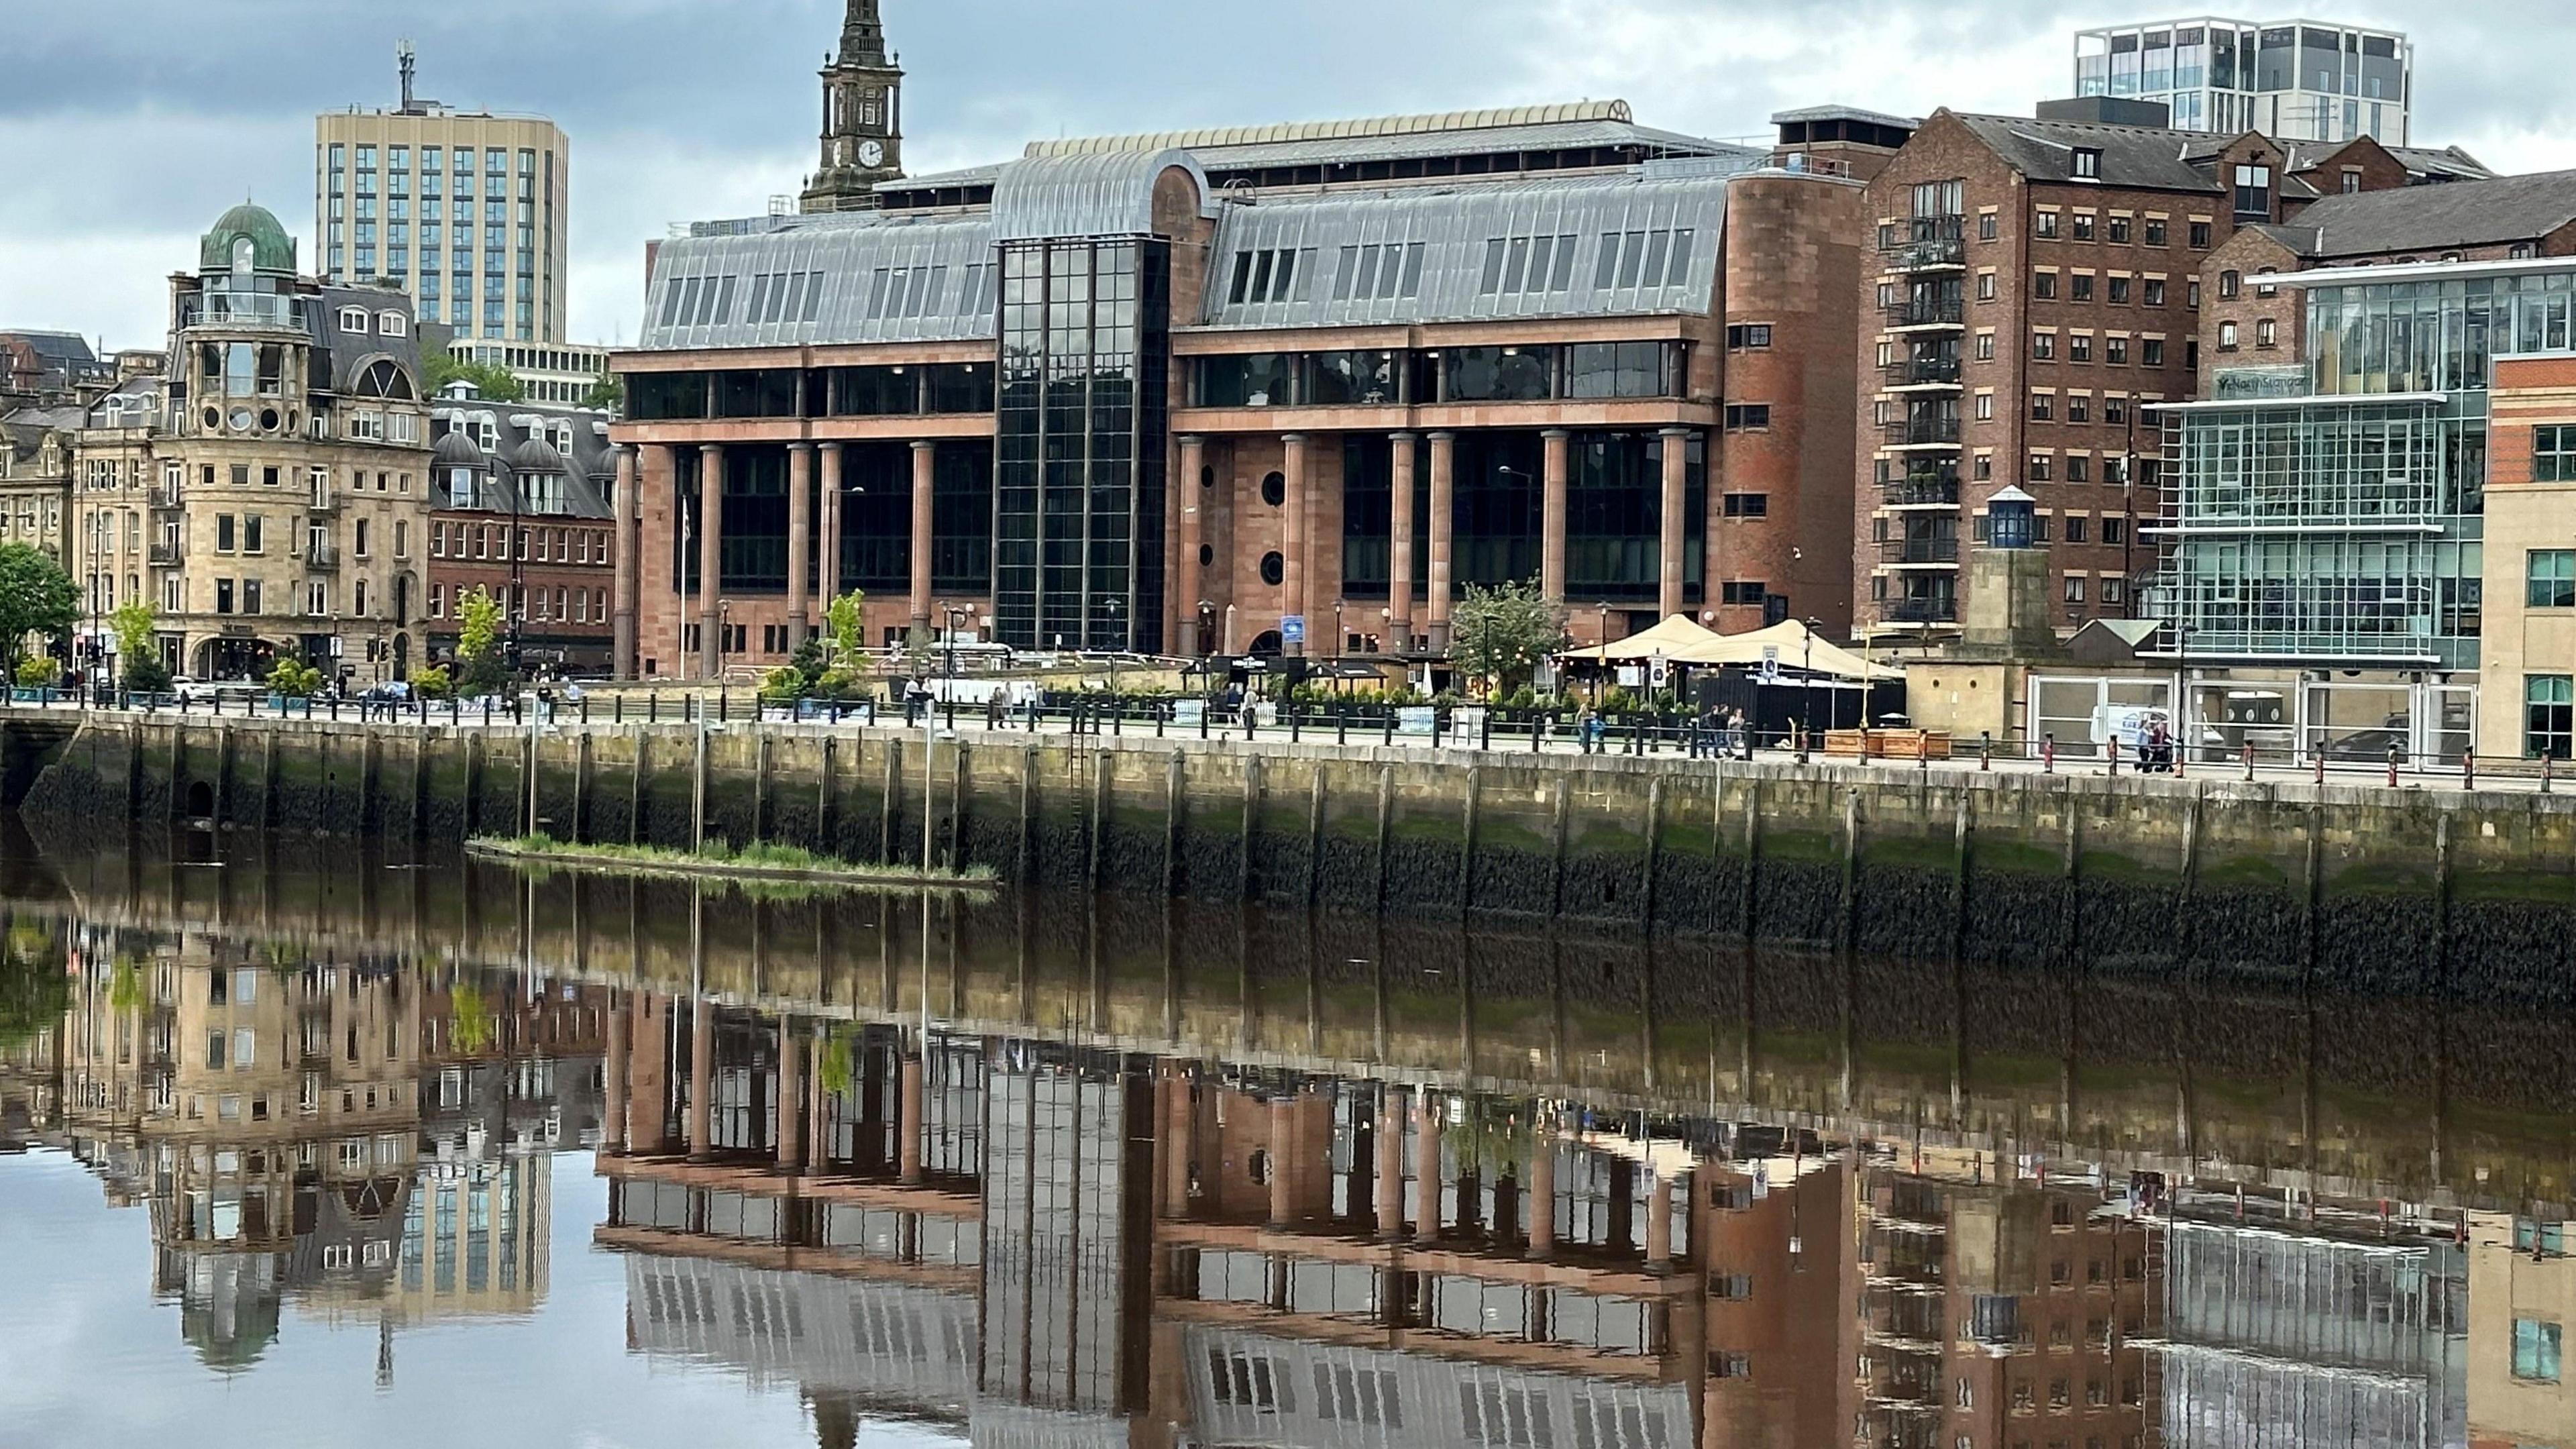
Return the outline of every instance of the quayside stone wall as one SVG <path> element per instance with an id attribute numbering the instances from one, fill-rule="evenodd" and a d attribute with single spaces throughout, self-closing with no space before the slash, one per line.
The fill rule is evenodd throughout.
<path id="1" fill-rule="evenodd" d="M 2563 797 L 2201 779 L 1940 772 L 1215 741 L 971 733 L 937 744 L 927 777 L 920 735 L 782 725 L 577 727 L 541 733 L 278 721 L 126 720 L 88 723 L 36 780 L 26 807 L 38 815 L 369 836 L 431 847 L 535 829 L 570 839 L 686 846 L 699 839 L 791 843 L 862 861 L 987 865 L 1014 883 L 1381 914 L 1395 919 L 1555 921 L 1608 930 L 1797 945 L 1886 962 L 2078 963 L 2113 977 L 2308 988 L 2392 999 L 2456 989 L 2501 1006 L 2566 1004 L 2576 913 L 2576 802 Z"/>

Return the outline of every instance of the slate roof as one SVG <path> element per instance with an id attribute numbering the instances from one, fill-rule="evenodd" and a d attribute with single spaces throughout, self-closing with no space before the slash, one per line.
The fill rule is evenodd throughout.
<path id="1" fill-rule="evenodd" d="M 2010 164 L 2034 181 L 2075 182 L 2073 155 L 2078 148 L 2101 151 L 2099 183 L 2105 186 L 2213 194 L 2220 189 L 2215 179 L 2193 165 L 2190 158 L 2203 152 L 2211 138 L 2207 134 L 2161 129 L 1954 113 L 1956 118 Z"/>
<path id="2" fill-rule="evenodd" d="M 614 447 L 606 432 L 607 413 L 573 406 L 453 398 L 442 394 L 434 399 L 432 415 L 433 455 L 440 469 L 454 467 L 470 449 L 475 463 L 500 488 L 494 511 L 511 512 L 518 471 L 538 469 L 560 473 L 559 504 L 544 516 L 602 520 L 613 516 L 605 484 L 615 476 Z M 487 455 L 464 429 L 467 423 L 488 418 L 495 424 L 495 447 Z M 556 440 L 569 426 L 570 456 L 558 452 Z M 434 481 L 432 499 L 443 498 L 444 477 Z"/>
<path id="3" fill-rule="evenodd" d="M 2558 171 L 2326 197 L 2300 212 L 2296 226 L 2279 230 L 2311 233 L 2305 254 L 2320 257 L 2366 256 L 2394 252 L 2429 251 L 2534 240 L 2576 221 L 2576 171 Z"/>

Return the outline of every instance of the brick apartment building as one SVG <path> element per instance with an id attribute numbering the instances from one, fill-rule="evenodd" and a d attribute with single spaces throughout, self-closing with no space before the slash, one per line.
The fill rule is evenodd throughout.
<path id="1" fill-rule="evenodd" d="M 1004 165 L 876 183 L 873 209 L 701 225 L 655 249 L 642 345 L 615 360 L 628 385 L 632 513 L 631 666 L 645 674 L 701 675 L 774 666 L 836 591 L 864 589 L 870 641 L 919 636 L 955 617 L 1017 646 L 1439 657 L 1463 586 L 1537 579 L 1585 640 L 1685 612 L 1734 631 L 1793 616 L 1849 623 L 1853 306 L 1866 239 L 1861 183 L 1906 138 L 1906 122 L 1837 108 L 1787 114 L 1774 152 L 1651 130 L 1612 103 L 1039 143 Z"/>
<path id="2" fill-rule="evenodd" d="M 2009 486 L 2034 497 L 2063 629 L 2130 612 L 2133 590 L 2155 560 L 2137 528 L 2158 515 L 2159 429 L 2142 407 L 2194 397 L 2201 377 L 2208 268 L 2249 227 L 2280 229 L 2313 206 L 2362 207 L 2370 198 L 2343 194 L 2484 177 L 2483 167 L 2459 150 L 2391 150 L 2366 137 L 2332 147 L 2111 122 L 2161 118 L 2160 108 L 2099 101 L 2045 104 L 2036 119 L 1935 112 L 1868 188 L 1880 253 L 1862 280 L 1860 458 L 1853 568 L 1864 630 L 1933 637 L 1954 631 L 1965 591 L 1962 554 L 1980 536 L 1987 500 Z"/>
<path id="3" fill-rule="evenodd" d="M 427 628 L 432 659 L 451 662 L 458 644 L 464 596 L 480 586 L 506 602 L 521 663 L 592 673 L 609 667 L 614 569 L 612 503 L 615 468 L 606 412 L 520 402 L 487 403 L 461 382 L 440 395 L 434 407 Z"/>

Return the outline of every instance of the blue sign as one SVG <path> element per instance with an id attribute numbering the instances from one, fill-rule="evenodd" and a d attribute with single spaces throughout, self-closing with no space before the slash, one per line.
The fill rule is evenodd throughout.
<path id="1" fill-rule="evenodd" d="M 1306 621 L 1303 615 L 1286 615 L 1280 620 L 1280 633 L 1284 644 L 1302 644 L 1306 638 Z"/>

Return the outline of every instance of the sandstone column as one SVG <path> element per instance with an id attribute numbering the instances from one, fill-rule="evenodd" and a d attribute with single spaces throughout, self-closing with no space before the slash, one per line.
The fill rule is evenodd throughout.
<path id="1" fill-rule="evenodd" d="M 1543 1113 L 1535 1125 L 1535 1140 L 1530 1164 L 1528 1190 L 1528 1240 L 1526 1255 L 1532 1259 L 1542 1259 L 1552 1255 L 1556 1242 L 1554 1214 L 1556 1163 L 1558 1142 L 1552 1115 Z"/>
<path id="2" fill-rule="evenodd" d="M 1672 1238 L 1673 1183 L 1671 1177 L 1658 1173 L 1651 1178 L 1645 1232 L 1646 1270 L 1654 1274 L 1670 1273 L 1673 1265 Z"/>
<path id="3" fill-rule="evenodd" d="M 1414 1236 L 1417 1241 L 1426 1244 L 1437 1242 L 1441 1232 L 1442 1168 L 1440 1105 L 1434 1093 L 1424 1089 L 1416 1097 L 1416 1120 L 1417 1130 L 1415 1176 L 1417 1197 Z"/>
<path id="4" fill-rule="evenodd" d="M 1543 432 L 1542 505 L 1542 594 L 1552 603 L 1562 604 L 1566 595 L 1570 434 L 1565 430 L 1553 429 Z"/>
<path id="5" fill-rule="evenodd" d="M 1295 1217 L 1295 1177 L 1291 1164 L 1296 1161 L 1295 1138 L 1296 1100 L 1292 1095 L 1272 1098 L 1268 1105 L 1268 1141 L 1269 1171 L 1268 1192 L 1269 1226 L 1276 1230 L 1291 1225 Z"/>
<path id="6" fill-rule="evenodd" d="M 916 1052 L 905 1055 L 901 1062 L 899 1082 L 899 1138 L 898 1157 L 899 1179 L 904 1185 L 917 1185 L 923 1180 L 922 1145 L 925 1118 L 924 1101 L 924 1063 L 921 1054 Z"/>
<path id="7" fill-rule="evenodd" d="M 1390 437 L 1392 457 L 1391 478 L 1392 501 L 1390 537 L 1388 636 L 1383 645 L 1388 653 L 1409 654 L 1413 615 L 1413 544 L 1417 522 L 1415 496 L 1416 438 L 1411 432 L 1397 432 Z"/>
<path id="8" fill-rule="evenodd" d="M 1188 640 L 1188 647 L 1167 646 L 1167 654 L 1198 654 L 1197 611 L 1202 595 L 1202 576 L 1199 554 L 1204 534 L 1203 504 L 1210 490 L 1198 486 L 1205 457 L 1205 441 L 1196 435 L 1180 438 L 1176 519 L 1178 535 L 1176 566 L 1176 587 L 1172 601 L 1173 641 Z"/>
<path id="9" fill-rule="evenodd" d="M 810 584 L 809 561 L 812 545 L 813 444 L 798 441 L 788 446 L 788 472 L 787 643 L 791 650 L 800 645 L 808 634 L 810 623 Z"/>
<path id="10" fill-rule="evenodd" d="M 612 671 L 617 679 L 637 678 L 640 658 L 637 634 L 640 587 L 640 470 L 637 449 L 630 446 L 617 449 L 616 474 Z M 664 475 L 668 477 L 669 449 L 662 449 L 665 464 Z"/>
<path id="11" fill-rule="evenodd" d="M 1380 1090 L 1373 1130 L 1376 1161 L 1374 1188 L 1377 1235 L 1382 1239 L 1393 1240 L 1402 1236 L 1404 1224 L 1404 1127 L 1407 1108 L 1405 1088 L 1386 1084 Z"/>
<path id="12" fill-rule="evenodd" d="M 817 572 L 824 609 L 840 595 L 841 529 L 841 498 L 843 486 L 844 445 L 837 443 L 820 444 L 820 500 L 819 515 L 821 542 Z"/>
<path id="13" fill-rule="evenodd" d="M 631 994 L 614 988 L 606 1025 L 601 1152 L 610 1156 L 623 1155 L 627 1145 L 629 1085 L 628 1081 L 631 1022 Z"/>
<path id="14" fill-rule="evenodd" d="M 1660 615 L 1666 619 L 1683 611 L 1683 574 L 1685 533 L 1687 446 L 1693 434 L 1687 429 L 1674 428 L 1662 430 L 1662 463 L 1659 529 L 1660 561 L 1658 605 Z"/>
<path id="15" fill-rule="evenodd" d="M 1307 503 L 1307 438 L 1300 433 L 1283 436 L 1285 492 L 1282 510 L 1283 581 L 1281 588 L 1281 615 L 1299 617 L 1307 634 L 1311 635 L 1314 620 L 1308 615 L 1306 595 L 1308 534 Z M 1283 622 L 1283 653 L 1297 657 L 1312 652 L 1305 640 L 1288 640 Z"/>
<path id="16" fill-rule="evenodd" d="M 912 442 L 910 573 L 909 605 L 912 635 L 917 643 L 929 640 L 931 624 L 933 487 L 936 443 L 928 441 Z"/>
<path id="17" fill-rule="evenodd" d="M 1426 617 L 1430 652 L 1444 655 L 1450 647 L 1451 617 L 1454 435 L 1445 431 L 1430 434 L 1429 541 L 1428 545 Z"/>
<path id="18" fill-rule="evenodd" d="M 630 1151 L 640 1155 L 657 1155 L 668 1149 L 664 1130 L 668 1112 L 670 999 L 647 996 L 639 1000 L 633 1015 L 629 1062 L 630 1085 L 627 1097 L 627 1139 Z"/>
<path id="19" fill-rule="evenodd" d="M 709 444 L 700 447 L 699 592 L 697 611 L 700 639 L 700 678 L 714 679 L 720 673 L 722 648 L 720 598 L 724 459 L 721 445 Z"/>

